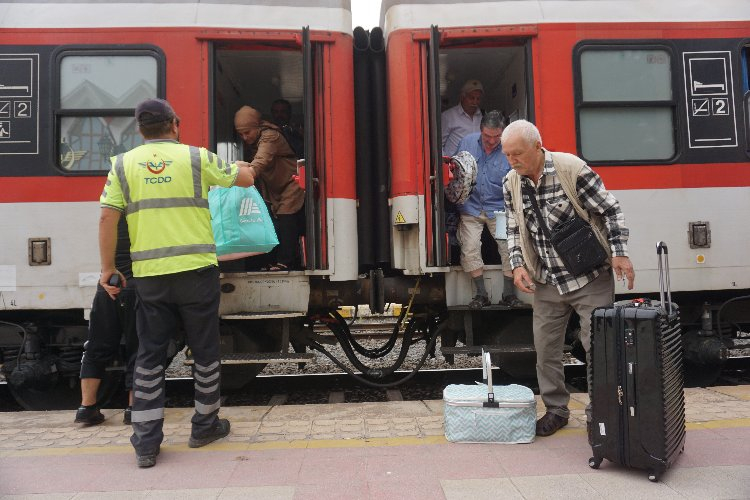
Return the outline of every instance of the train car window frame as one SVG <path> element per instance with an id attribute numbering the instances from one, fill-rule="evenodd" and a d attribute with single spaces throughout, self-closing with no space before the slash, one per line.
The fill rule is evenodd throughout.
<path id="1" fill-rule="evenodd" d="M 678 58 L 676 48 L 666 41 L 644 41 L 638 44 L 631 41 L 588 40 L 577 43 L 573 51 L 573 64 L 576 134 L 576 139 L 578 154 L 592 165 L 603 165 L 671 164 L 675 162 L 680 155 L 682 141 L 679 132 L 680 116 L 679 112 L 680 90 L 677 85 L 679 80 Z M 607 99 L 584 98 L 585 77 L 582 59 L 587 53 L 600 52 L 604 51 L 628 53 L 640 52 L 653 52 L 649 56 L 654 64 L 664 64 L 655 54 L 662 52 L 668 57 L 667 66 L 667 81 L 663 82 L 670 95 L 658 95 L 651 99 L 646 99 L 642 96 L 611 97 Z M 643 116 L 648 116 L 642 134 L 633 137 L 633 144 L 639 144 L 638 148 L 633 147 L 632 151 L 642 151 L 643 142 L 638 140 L 647 137 L 654 137 L 654 121 L 660 121 L 662 137 L 670 136 L 672 150 L 648 156 L 639 156 L 625 157 L 621 154 L 618 158 L 587 155 L 587 142 L 594 140 L 586 135 L 586 119 L 581 116 L 588 114 L 593 117 L 604 114 L 605 119 L 595 128 L 598 132 L 608 134 L 604 140 L 613 141 L 623 137 L 622 133 L 616 134 L 600 125 L 606 125 L 606 113 L 616 113 L 621 124 L 624 115 L 630 114 L 644 123 Z M 623 125 L 610 123 L 613 129 Z M 659 144 L 654 143 L 654 151 L 658 150 Z"/>
<path id="2" fill-rule="evenodd" d="M 750 39 L 741 44 L 739 51 L 740 79 L 742 95 L 741 102 L 744 108 L 745 145 L 745 153 L 750 158 Z"/>
<path id="3" fill-rule="evenodd" d="M 57 49 L 51 57 L 54 89 L 51 99 L 51 120 L 53 124 L 53 162 L 56 169 L 68 175 L 106 175 L 110 168 L 109 157 L 126 151 L 143 142 L 136 129 L 133 117 L 136 105 L 140 100 L 151 97 L 165 98 L 166 80 L 166 57 L 159 47 L 148 45 L 111 46 L 64 46 Z M 153 92 L 149 88 L 120 90 L 121 96 L 125 98 L 125 104 L 118 106 L 114 103 L 107 103 L 108 107 L 99 107 L 88 105 L 71 106 L 62 95 L 66 76 L 63 68 L 66 58 L 93 58 L 152 58 L 155 63 L 154 74 L 149 76 L 149 84 L 153 84 Z M 68 141 L 69 137 L 62 137 L 63 131 L 74 126 L 81 127 L 81 137 L 87 138 L 88 147 Z M 109 96 L 106 88 L 99 88 L 84 77 L 80 86 L 85 93 L 84 83 L 91 90 L 98 91 L 103 103 Z M 80 161 L 90 154 L 89 158 L 97 158 L 96 162 L 101 168 L 88 168 L 87 162 Z M 122 67 L 113 67 L 114 73 L 122 75 Z M 83 66 L 75 71 L 87 71 L 91 68 Z M 73 119 L 72 125 L 67 124 Z"/>

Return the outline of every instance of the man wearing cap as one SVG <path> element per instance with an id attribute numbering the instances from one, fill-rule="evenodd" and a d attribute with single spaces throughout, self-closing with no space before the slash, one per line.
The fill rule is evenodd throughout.
<path id="1" fill-rule="evenodd" d="M 467 135 L 471 133 L 479 132 L 482 113 L 479 107 L 484 93 L 482 82 L 472 78 L 464 84 L 461 91 L 459 104 L 443 112 L 441 116 L 442 140 L 442 150 L 444 156 L 454 156 L 458 151 L 459 142 Z"/>
<path id="2" fill-rule="evenodd" d="M 131 438 L 139 468 L 155 466 L 163 436 L 165 374 L 168 344 L 174 332 L 182 324 L 194 359 L 195 409 L 188 446 L 200 447 L 227 435 L 230 427 L 229 420 L 217 418 L 220 407 L 219 296 L 219 271 L 210 219 L 207 194 L 210 185 L 250 187 L 255 182 L 249 166 L 245 161 L 229 164 L 204 148 L 179 143 L 179 119 L 168 102 L 160 99 L 147 99 L 136 106 L 135 119 L 145 144 L 112 158 L 112 165 L 100 201 L 99 241 L 101 265 L 100 284 L 113 300 L 127 283 L 125 277 L 115 266 L 118 219 L 125 214 L 131 245 L 132 269 L 138 301 L 136 319 L 139 346 L 133 380 L 134 401 L 131 417 L 133 429 Z M 112 275 L 119 276 L 120 284 L 109 285 Z"/>
<path id="3" fill-rule="evenodd" d="M 296 156 L 292 148 L 276 125 L 263 120 L 260 112 L 249 106 L 243 106 L 236 112 L 234 120 L 235 128 L 248 148 L 248 157 L 251 169 L 259 190 L 270 207 L 280 245 L 272 252 L 275 262 L 266 269 L 272 271 L 284 271 L 298 266 L 298 238 L 304 233 L 305 219 L 304 203 L 305 193 L 293 178 L 296 173 Z"/>

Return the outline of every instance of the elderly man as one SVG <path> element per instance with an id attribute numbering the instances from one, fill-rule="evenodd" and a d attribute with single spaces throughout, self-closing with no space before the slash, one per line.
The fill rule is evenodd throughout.
<path id="1" fill-rule="evenodd" d="M 498 111 L 492 110 L 481 119 L 480 132 L 469 134 L 459 143 L 458 151 L 468 151 L 477 160 L 477 175 L 476 184 L 469 197 L 463 204 L 458 205 L 460 219 L 457 236 L 461 247 L 461 264 L 464 271 L 470 273 L 476 292 L 468 307 L 478 309 L 491 304 L 484 284 L 483 271 L 484 265 L 481 254 L 481 237 L 485 224 L 494 236 L 496 220 L 494 212 L 505 210 L 502 188 L 503 178 L 511 169 L 504 155 L 500 140 L 504 125 L 504 116 Z M 522 307 L 525 305 L 516 297 L 514 290 L 507 241 L 497 240 L 505 280 L 502 303 L 511 307 Z"/>
<path id="2" fill-rule="evenodd" d="M 234 120 L 235 128 L 248 148 L 250 165 L 258 188 L 270 207 L 279 241 L 278 247 L 274 250 L 276 262 L 268 267 L 268 271 L 284 271 L 298 266 L 298 239 L 304 233 L 305 217 L 304 201 L 305 193 L 295 181 L 292 176 L 296 174 L 296 157 L 291 147 L 277 126 L 269 122 L 262 120 L 261 113 L 249 106 L 244 106 L 236 112 Z"/>
<path id="3" fill-rule="evenodd" d="M 459 150 L 459 143 L 467 134 L 479 132 L 482 113 L 479 107 L 484 93 L 483 87 L 480 81 L 473 79 L 467 81 L 462 87 L 459 104 L 443 112 L 441 116 L 442 142 L 442 151 L 444 156 L 454 156 Z"/>
<path id="4" fill-rule="evenodd" d="M 632 289 L 635 275 L 627 250 L 628 229 L 618 202 L 605 188 L 601 179 L 583 160 L 571 154 L 546 151 L 543 147 L 539 130 L 527 120 L 519 120 L 510 124 L 501 134 L 503 149 L 513 171 L 506 176 L 503 186 L 507 213 L 508 242 L 514 282 L 523 292 L 534 293 L 533 333 L 537 359 L 537 374 L 540 393 L 547 412 L 537 423 L 536 432 L 538 436 L 548 436 L 567 425 L 570 413 L 568 407 L 570 396 L 565 384 L 563 365 L 563 346 L 568 321 L 573 311 L 579 315 L 581 341 L 588 355 L 590 347 L 591 314 L 594 308 L 612 305 L 614 295 L 614 272 L 619 280 L 627 278 L 628 289 Z M 584 211 L 589 215 L 596 238 L 611 257 L 587 271 L 574 275 L 567 269 L 547 235 L 555 228 Z M 589 428 L 591 416 L 589 406 L 586 411 Z"/>

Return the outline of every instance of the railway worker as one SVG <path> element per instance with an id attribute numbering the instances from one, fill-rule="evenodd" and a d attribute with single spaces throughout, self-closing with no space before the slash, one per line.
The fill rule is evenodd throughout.
<path id="1" fill-rule="evenodd" d="M 444 156 L 453 156 L 460 150 L 458 147 L 461 140 L 468 134 L 479 132 L 482 116 L 480 106 L 484 92 L 482 83 L 475 79 L 469 79 L 462 87 L 458 104 L 448 109 L 441 114 L 442 143 L 442 151 Z"/>
<path id="2" fill-rule="evenodd" d="M 461 247 L 461 264 L 464 271 L 470 274 L 476 293 L 468 305 L 473 309 L 480 309 L 490 304 L 483 276 L 484 264 L 481 253 L 481 237 L 485 224 L 494 236 L 496 220 L 494 212 L 504 210 L 504 202 L 502 188 L 503 177 L 511 170 L 503 151 L 500 140 L 505 124 L 504 116 L 498 111 L 494 110 L 485 114 L 481 121 L 480 132 L 470 134 L 463 138 L 459 144 L 458 151 L 468 151 L 477 161 L 477 177 L 476 184 L 467 200 L 458 206 L 460 217 L 457 236 Z M 502 263 L 504 278 L 503 296 L 500 303 L 513 307 L 526 307 L 515 294 L 508 250 L 507 240 L 496 240 Z"/>
<path id="3" fill-rule="evenodd" d="M 219 295 L 219 272 L 207 201 L 208 188 L 213 185 L 246 187 L 253 184 L 253 177 L 247 162 L 228 164 L 206 149 L 179 143 L 179 119 L 168 102 L 160 99 L 147 99 L 136 106 L 135 119 L 145 144 L 115 157 L 100 200 L 99 240 L 101 264 L 100 285 L 114 298 L 122 289 L 107 284 L 115 272 L 124 278 L 115 265 L 116 229 L 121 215 L 125 214 L 128 224 L 138 304 L 136 318 L 139 345 L 133 381 L 134 396 L 132 416 L 133 434 L 131 438 L 139 468 L 155 466 L 163 436 L 165 373 L 168 344 L 175 330 L 182 324 L 194 358 L 195 409 L 189 447 L 200 447 L 227 435 L 230 429 L 229 420 L 217 418 L 220 407 Z"/>
<path id="4" fill-rule="evenodd" d="M 571 154 L 551 152 L 543 148 L 540 133 L 534 125 L 523 119 L 510 124 L 502 133 L 503 150 L 514 170 L 505 177 L 504 191 L 507 213 L 507 227 L 510 258 L 515 283 L 523 292 L 534 293 L 533 331 L 537 360 L 536 368 L 540 393 L 547 412 L 536 424 L 536 435 L 548 436 L 567 425 L 570 413 L 568 407 L 570 396 L 565 384 L 563 365 L 563 347 L 569 316 L 575 311 L 580 319 L 580 338 L 589 358 L 591 315 L 593 308 L 612 305 L 614 297 L 614 273 L 618 280 L 626 279 L 628 288 L 632 290 L 635 274 L 627 252 L 628 229 L 618 202 L 605 188 L 600 177 L 579 158 Z M 612 256 L 602 264 L 583 274 L 573 275 L 567 270 L 539 223 L 537 209 L 549 229 L 576 215 L 574 203 L 591 216 L 600 241 L 607 243 Z M 565 193 L 562 183 L 577 191 L 577 199 L 572 202 Z M 590 436 L 590 404 L 586 409 L 588 427 Z M 533 207 L 531 195 L 538 208 Z"/>
<path id="5" fill-rule="evenodd" d="M 292 177 L 296 174 L 296 156 L 291 146 L 276 125 L 263 120 L 260 112 L 249 106 L 243 106 L 236 113 L 234 119 L 235 128 L 248 148 L 250 166 L 257 186 L 270 208 L 279 241 L 279 245 L 271 252 L 271 257 L 277 260 L 264 270 L 273 271 L 282 271 L 299 267 L 299 237 L 304 234 L 305 218 L 305 192 Z"/>
<path id="6" fill-rule="evenodd" d="M 123 423 L 131 426 L 131 414 L 133 399 L 132 383 L 133 371 L 138 344 L 135 315 L 135 305 L 136 301 L 130 253 L 130 242 L 126 220 L 121 218 L 117 228 L 117 241 L 115 255 L 115 266 L 123 276 L 127 284 L 113 300 L 99 283 L 90 312 L 88 337 L 81 363 L 80 380 L 82 397 L 81 404 L 76 413 L 75 422 L 90 425 L 97 425 L 106 419 L 97 406 L 97 394 L 107 363 L 117 356 L 120 346 L 120 341 L 124 337 L 126 361 L 125 386 L 128 391 L 128 405 L 124 412 Z"/>

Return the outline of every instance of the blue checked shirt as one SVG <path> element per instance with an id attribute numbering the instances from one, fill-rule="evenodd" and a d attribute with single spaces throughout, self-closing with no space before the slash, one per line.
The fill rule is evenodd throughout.
<path id="1" fill-rule="evenodd" d="M 568 273 L 558 255 L 538 224 L 536 213 L 524 191 L 529 185 L 536 194 L 537 203 L 550 231 L 561 223 L 575 216 L 575 210 L 565 194 L 556 174 L 550 153 L 545 150 L 545 162 L 538 186 L 534 185 L 528 177 L 521 177 L 523 211 L 532 244 L 542 262 L 542 276 L 548 284 L 554 285 L 561 294 L 567 293 L 581 288 L 609 269 L 610 265 L 606 263 L 586 274 L 575 276 Z M 627 242 L 629 235 L 618 201 L 606 190 L 600 177 L 586 165 L 578 177 L 576 184 L 579 203 L 590 213 L 601 214 L 607 230 L 607 236 L 613 256 L 627 256 Z M 520 233 L 517 222 L 513 216 L 514 203 L 508 182 L 504 182 L 504 196 L 507 207 L 508 243 L 511 267 L 514 269 L 524 264 L 520 243 Z"/>
<path id="2" fill-rule="evenodd" d="M 510 166 L 500 144 L 487 155 L 481 143 L 481 132 L 477 132 L 468 135 L 461 140 L 457 152 L 467 151 L 477 160 L 477 173 L 476 184 L 469 197 L 464 204 L 458 206 L 460 213 L 478 217 L 483 210 L 489 218 L 494 218 L 494 211 L 504 210 L 505 206 L 503 195 L 503 179 L 510 170 Z"/>

